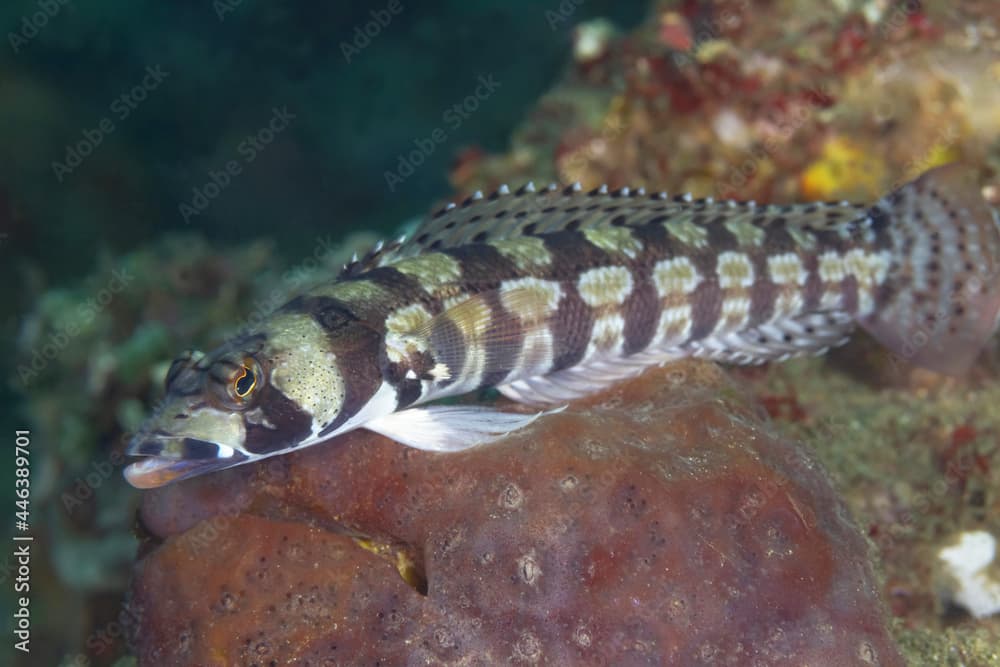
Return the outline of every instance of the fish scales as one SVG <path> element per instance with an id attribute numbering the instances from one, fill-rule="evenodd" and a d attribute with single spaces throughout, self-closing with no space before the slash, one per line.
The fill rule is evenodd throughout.
<path id="1" fill-rule="evenodd" d="M 496 240 L 457 240 L 460 245 L 436 251 L 425 250 L 414 259 L 383 260 L 383 268 L 430 279 L 422 285 L 427 314 L 441 313 L 447 299 L 497 291 L 501 299 L 490 305 L 490 318 L 505 334 L 487 339 L 483 355 L 499 361 L 493 372 L 511 382 L 525 375 L 513 362 L 525 356 L 509 353 L 522 314 L 504 306 L 503 295 L 511 290 L 524 290 L 524 280 L 541 281 L 536 295 L 516 301 L 522 309 L 543 311 L 543 330 L 532 333 L 553 339 L 551 357 L 543 367 L 531 363 L 531 372 L 542 375 L 564 369 L 611 347 L 625 357 L 648 349 L 655 341 L 657 349 L 702 354 L 718 346 L 694 346 L 695 341 L 793 316 L 817 304 L 822 290 L 835 295 L 829 306 L 856 313 L 859 284 L 855 274 L 884 263 L 888 237 L 875 231 L 867 243 L 863 237 L 873 224 L 865 208 L 836 204 L 783 207 L 731 206 L 706 202 L 666 202 L 656 199 L 622 204 L 621 197 L 544 192 L 534 206 L 515 201 L 523 196 L 511 195 L 468 206 L 465 220 L 455 222 L 462 229 L 484 217 L 503 218 L 531 209 L 531 217 L 522 215 L 524 238 Z M 491 384 L 474 375 L 477 365 L 447 364 L 451 373 L 443 387 Z M 689 324 L 679 323 L 685 335 L 669 335 L 660 322 L 665 308 L 687 308 Z M 785 231 L 788 215 L 817 218 L 813 229 L 804 224 L 798 238 L 806 236 L 814 242 L 804 247 Z M 803 270 L 805 284 L 772 277 L 768 259 L 784 257 L 780 270 Z M 431 354 L 392 375 L 402 377 L 408 369 L 421 376 L 441 360 Z M 539 231 L 530 227 L 540 214 L 564 219 L 562 230 Z M 848 244 L 864 253 L 853 266 L 834 268 Z M 683 265 L 692 267 L 690 285 L 670 283 L 671 272 Z M 399 298 L 382 306 L 392 313 L 411 307 L 411 298 Z M 847 238 L 829 229 L 832 220 L 852 227 Z M 546 284 L 561 297 L 537 309 L 534 301 L 546 301 Z M 705 234 L 670 231 L 675 224 L 698 226 Z M 816 247 L 825 250 L 826 281 L 820 274 Z M 737 227 L 741 223 L 763 231 L 757 236 Z M 463 330 L 445 317 L 437 325 Z M 760 362 L 774 355 L 769 351 L 758 354 Z M 532 344 L 521 334 L 517 346 Z M 785 292 L 801 297 L 778 299 Z M 602 341 L 594 341 L 595 323 Z M 368 280 L 363 273 L 352 280 Z"/>
<path id="2" fill-rule="evenodd" d="M 654 366 L 690 355 L 734 363 L 758 363 L 821 351 L 843 342 L 859 324 L 894 351 L 928 367 L 952 372 L 966 366 L 996 328 L 999 306 L 1000 230 L 995 216 L 957 166 L 936 169 L 870 206 L 840 202 L 768 205 L 599 188 L 585 193 L 579 187 L 507 190 L 449 205 L 428 217 L 409 240 L 379 246 L 331 281 L 293 299 L 246 339 L 234 341 L 208 355 L 183 356 L 170 371 L 167 405 L 135 439 L 129 452 L 151 457 L 130 467 L 127 477 L 137 486 L 150 486 L 307 446 L 355 428 L 368 428 L 415 447 L 449 452 L 487 441 L 537 417 L 480 407 L 415 406 L 491 386 L 520 403 L 559 405 Z"/>

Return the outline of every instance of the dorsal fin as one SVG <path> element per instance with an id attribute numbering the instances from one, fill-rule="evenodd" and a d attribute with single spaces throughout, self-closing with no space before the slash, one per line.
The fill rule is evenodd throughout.
<path id="1" fill-rule="evenodd" d="M 401 248 L 405 242 L 405 236 L 387 243 L 380 240 L 362 257 L 354 256 L 351 261 L 343 266 L 338 278 L 349 278 L 360 274 L 383 264 Z"/>
<path id="2" fill-rule="evenodd" d="M 652 222 L 683 225 L 696 219 L 722 223 L 761 225 L 780 220 L 792 227 L 818 230 L 865 220 L 867 213 L 867 206 L 839 202 L 783 205 L 760 205 L 754 202 L 716 201 L 710 197 L 697 199 L 688 194 L 669 196 L 665 192 L 646 193 L 645 189 L 624 187 L 612 190 L 605 185 L 586 191 L 577 184 L 560 187 L 555 184 L 536 189 L 531 182 L 513 191 L 505 185 L 488 195 L 478 191 L 459 203 L 449 203 L 424 218 L 407 241 L 374 255 L 369 252 L 370 262 L 362 261 L 357 268 L 361 270 L 381 266 L 426 252 L 474 243 L 514 238 L 525 235 L 539 235 L 569 229 L 585 230 L 610 225 L 640 226 Z"/>

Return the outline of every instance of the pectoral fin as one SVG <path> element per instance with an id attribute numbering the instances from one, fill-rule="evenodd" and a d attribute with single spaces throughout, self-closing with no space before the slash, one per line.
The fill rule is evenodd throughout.
<path id="1" fill-rule="evenodd" d="M 561 411 L 564 407 L 533 414 L 510 413 L 479 406 L 430 406 L 404 410 L 367 422 L 364 427 L 411 447 L 428 451 L 447 452 L 459 451 L 490 442 L 526 426 L 542 416 Z"/>

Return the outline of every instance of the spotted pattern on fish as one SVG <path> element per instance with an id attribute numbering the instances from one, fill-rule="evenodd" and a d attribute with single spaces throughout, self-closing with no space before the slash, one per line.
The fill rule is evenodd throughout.
<path id="1" fill-rule="evenodd" d="M 627 189 L 583 191 L 579 186 L 500 189 L 486 197 L 479 193 L 428 216 L 411 239 L 380 245 L 346 267 L 334 282 L 311 289 L 282 308 L 254 334 L 253 345 L 238 340 L 204 358 L 183 360 L 167 385 L 177 404 L 162 413 L 129 451 L 160 458 L 134 469 L 129 479 L 140 485 L 223 467 L 225 462 L 193 464 L 184 457 L 195 452 L 238 463 L 300 447 L 363 426 L 414 446 L 440 450 L 461 449 L 523 423 L 523 416 L 457 407 L 412 408 L 432 400 L 494 386 L 515 401 L 558 404 L 593 392 L 653 365 L 692 355 L 734 363 L 758 363 L 821 351 L 841 343 L 859 323 L 896 353 L 934 369 L 955 370 L 966 366 L 996 328 L 1000 302 L 1000 230 L 997 218 L 957 166 L 933 170 L 870 206 L 839 202 L 779 205 L 700 199 Z M 220 415 L 217 432 L 187 428 L 180 422 L 221 404 L 220 413 L 244 415 L 238 423 Z M 254 394 L 239 396 L 252 374 Z"/>

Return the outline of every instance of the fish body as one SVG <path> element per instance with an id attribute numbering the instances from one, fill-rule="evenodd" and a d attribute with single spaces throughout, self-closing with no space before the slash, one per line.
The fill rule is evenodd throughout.
<path id="1" fill-rule="evenodd" d="M 591 393 L 651 367 L 684 357 L 701 357 L 732 363 L 759 363 L 812 353 L 843 343 L 858 324 L 902 357 L 933 369 L 952 373 L 968 366 L 996 328 L 1000 306 L 1000 221 L 959 167 L 935 168 L 872 205 L 841 203 L 763 205 L 621 190 L 564 188 L 501 190 L 447 206 L 428 217 L 409 240 L 379 246 L 332 281 L 291 299 L 256 330 L 206 355 L 193 354 L 177 360 L 168 374 L 165 404 L 130 444 L 128 454 L 147 457 L 125 471 L 135 486 L 148 487 L 298 449 L 365 427 L 422 450 L 453 451 L 480 444 L 519 427 L 538 417 L 471 406 L 419 406 L 429 401 L 494 386 L 514 401 L 552 407 Z"/>

